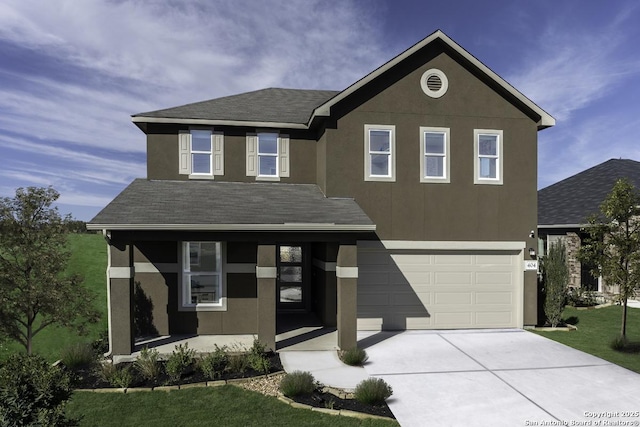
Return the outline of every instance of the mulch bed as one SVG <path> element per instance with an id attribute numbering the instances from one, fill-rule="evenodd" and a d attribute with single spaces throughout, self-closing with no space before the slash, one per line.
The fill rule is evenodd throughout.
<path id="1" fill-rule="evenodd" d="M 338 410 L 347 410 L 396 419 L 387 404 L 376 406 L 360 403 L 354 399 L 343 399 L 327 392 L 317 389 L 310 395 L 293 397 L 293 401 L 315 407 Z M 124 362 L 117 365 L 123 367 L 129 366 L 134 374 L 134 381 L 130 387 L 150 388 L 155 387 L 189 384 L 210 381 L 197 369 L 185 375 L 178 381 L 174 381 L 166 374 L 163 366 L 160 376 L 152 380 L 146 380 L 137 373 L 130 362 Z M 70 370 L 74 379 L 74 388 L 83 389 L 117 388 L 101 378 L 98 367 L 85 367 Z M 249 368 L 243 373 L 224 371 L 218 380 L 229 380 L 241 378 L 265 377 L 262 373 Z M 268 354 L 271 368 L 270 373 L 282 371 L 282 365 L 278 354 L 272 352 Z M 165 361 L 159 361 L 160 364 L 164 365 Z"/>

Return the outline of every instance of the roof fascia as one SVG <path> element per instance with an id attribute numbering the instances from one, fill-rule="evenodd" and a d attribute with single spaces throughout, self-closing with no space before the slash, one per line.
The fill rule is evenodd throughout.
<path id="1" fill-rule="evenodd" d="M 322 232 L 340 231 L 357 232 L 370 232 L 376 230 L 376 224 L 347 225 L 349 224 L 297 223 L 271 224 L 111 224 L 87 223 L 87 230 L 146 230 L 167 231 L 171 230 L 200 231 L 239 231 L 243 232 L 252 231 L 299 231 Z"/>
<path id="2" fill-rule="evenodd" d="M 132 116 L 132 122 L 137 124 L 142 123 L 154 123 L 177 124 L 221 126 L 239 126 L 254 127 L 275 128 L 298 129 L 303 129 L 305 130 L 309 128 L 308 124 L 277 122 L 263 122 L 245 121 L 223 120 L 193 119 L 171 118 L 167 118 L 140 116 Z"/>
<path id="3" fill-rule="evenodd" d="M 427 37 L 350 86 L 314 110 L 308 123 L 310 124 L 316 116 L 329 116 L 332 106 L 344 99 L 379 76 L 386 72 L 421 49 L 437 39 L 441 40 L 503 88 L 530 109 L 540 116 L 540 120 L 537 123 L 539 130 L 554 126 L 556 122 L 554 118 L 498 75 L 450 38 L 439 29 Z"/>
<path id="4" fill-rule="evenodd" d="M 590 225 L 588 224 L 539 224 L 538 227 L 540 229 L 550 229 L 569 228 L 582 228 L 587 227 Z"/>

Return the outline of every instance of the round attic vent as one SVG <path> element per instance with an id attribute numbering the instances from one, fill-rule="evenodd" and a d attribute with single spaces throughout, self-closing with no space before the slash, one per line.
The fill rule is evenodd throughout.
<path id="1" fill-rule="evenodd" d="M 424 93 L 429 96 L 433 98 L 438 98 L 444 95 L 448 88 L 448 80 L 445 74 L 441 71 L 437 69 L 429 69 L 422 75 L 421 82 L 421 86 Z"/>

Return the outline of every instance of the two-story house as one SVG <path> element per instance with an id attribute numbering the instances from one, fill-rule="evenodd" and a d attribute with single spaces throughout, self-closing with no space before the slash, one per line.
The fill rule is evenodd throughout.
<path id="1" fill-rule="evenodd" d="M 337 328 L 339 348 L 355 347 L 357 330 L 484 328 L 517 328 L 537 323 L 537 271 L 525 271 L 525 261 L 535 257 L 537 217 L 537 131 L 555 125 L 555 120 L 442 32 L 437 31 L 340 92 L 270 88 L 132 116 L 134 122 L 147 136 L 147 179 L 136 179 L 89 223 L 89 229 L 103 230 L 109 245 L 108 288 L 111 351 L 116 355 L 131 354 L 134 343 L 134 289 L 139 288 L 151 303 L 153 328 L 161 335 L 188 334 L 254 334 L 271 348 L 275 348 L 276 322 L 285 313 L 312 313 L 323 325 Z"/>

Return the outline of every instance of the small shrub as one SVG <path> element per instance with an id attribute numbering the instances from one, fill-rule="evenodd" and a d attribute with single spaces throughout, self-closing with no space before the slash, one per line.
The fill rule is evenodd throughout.
<path id="1" fill-rule="evenodd" d="M 346 364 L 352 366 L 361 366 L 368 360 L 368 356 L 365 350 L 357 348 L 352 348 L 352 349 L 340 351 L 339 355 L 341 360 Z"/>
<path id="2" fill-rule="evenodd" d="M 105 363 L 100 366 L 99 374 L 100 378 L 107 382 L 113 387 L 124 388 L 130 387 L 133 383 L 135 378 L 133 373 L 129 366 L 119 367 L 111 363 Z"/>
<path id="3" fill-rule="evenodd" d="M 249 360 L 249 364 L 251 368 L 260 373 L 267 374 L 271 368 L 271 364 L 269 358 L 264 355 L 260 355 L 250 354 L 248 358 Z"/>
<path id="4" fill-rule="evenodd" d="M 204 375 L 209 379 L 214 380 L 220 377 L 228 365 L 229 359 L 226 346 L 218 347 L 216 344 L 214 352 L 202 357 L 199 362 L 199 366 Z"/>
<path id="5" fill-rule="evenodd" d="M 168 360 L 167 360 L 165 368 L 167 373 L 173 381 L 177 381 L 184 375 L 190 372 L 193 368 L 195 364 L 195 349 L 189 349 L 187 342 L 183 345 L 176 345 L 174 350 Z"/>
<path id="6" fill-rule="evenodd" d="M 83 343 L 75 343 L 65 348 L 61 353 L 61 359 L 65 367 L 72 369 L 91 366 L 96 360 L 96 355 L 91 344 Z"/>
<path id="7" fill-rule="evenodd" d="M 149 380 L 155 379 L 160 375 L 161 371 L 161 366 L 159 362 L 159 354 L 158 350 L 154 349 L 149 350 L 146 346 L 141 350 L 139 358 L 133 363 L 136 369 L 144 379 Z"/>
<path id="8" fill-rule="evenodd" d="M 359 383 L 356 387 L 354 394 L 355 399 L 359 402 L 372 405 L 378 405 L 384 403 L 387 398 L 391 396 L 393 392 L 391 387 L 381 378 L 369 378 Z"/>
<path id="9" fill-rule="evenodd" d="M 250 354 L 252 355 L 259 356 L 263 356 L 266 352 L 266 345 L 262 343 L 256 338 L 253 342 L 252 346 L 250 349 Z"/>
<path id="10" fill-rule="evenodd" d="M 295 371 L 285 375 L 279 387 L 280 391 L 287 397 L 291 397 L 311 394 L 315 389 L 315 380 L 312 374 L 308 372 Z"/>
<path id="11" fill-rule="evenodd" d="M 103 355 L 109 351 L 109 333 L 107 329 L 105 329 L 100 331 L 98 338 L 92 342 L 92 346 L 95 353 L 99 356 Z"/>
<path id="12" fill-rule="evenodd" d="M 567 251 L 563 240 L 561 239 L 550 245 L 547 256 L 543 258 L 542 267 L 545 294 L 544 311 L 550 325 L 555 328 L 561 322 L 564 309 L 566 302 L 566 291 L 569 280 L 569 270 L 567 260 Z"/>
<path id="13" fill-rule="evenodd" d="M 41 357 L 37 355 L 30 356 L 20 353 L 11 355 L 0 368 L 0 425 L 5 426 L 25 426 L 29 425 L 54 426 L 68 426 L 77 425 L 77 420 L 67 418 L 65 414 L 65 406 L 72 393 L 72 384 L 69 374 L 56 366 L 52 366 Z"/>
<path id="14" fill-rule="evenodd" d="M 249 361 L 249 356 L 246 354 L 237 354 L 235 355 L 231 355 L 228 362 L 227 369 L 228 371 L 233 373 L 244 374 L 250 366 Z"/>
<path id="15" fill-rule="evenodd" d="M 597 305 L 597 301 L 595 296 L 593 292 L 584 290 L 583 288 L 575 288 L 573 287 L 568 289 L 567 296 L 566 295 L 567 304 L 576 307 L 589 307 Z"/>

